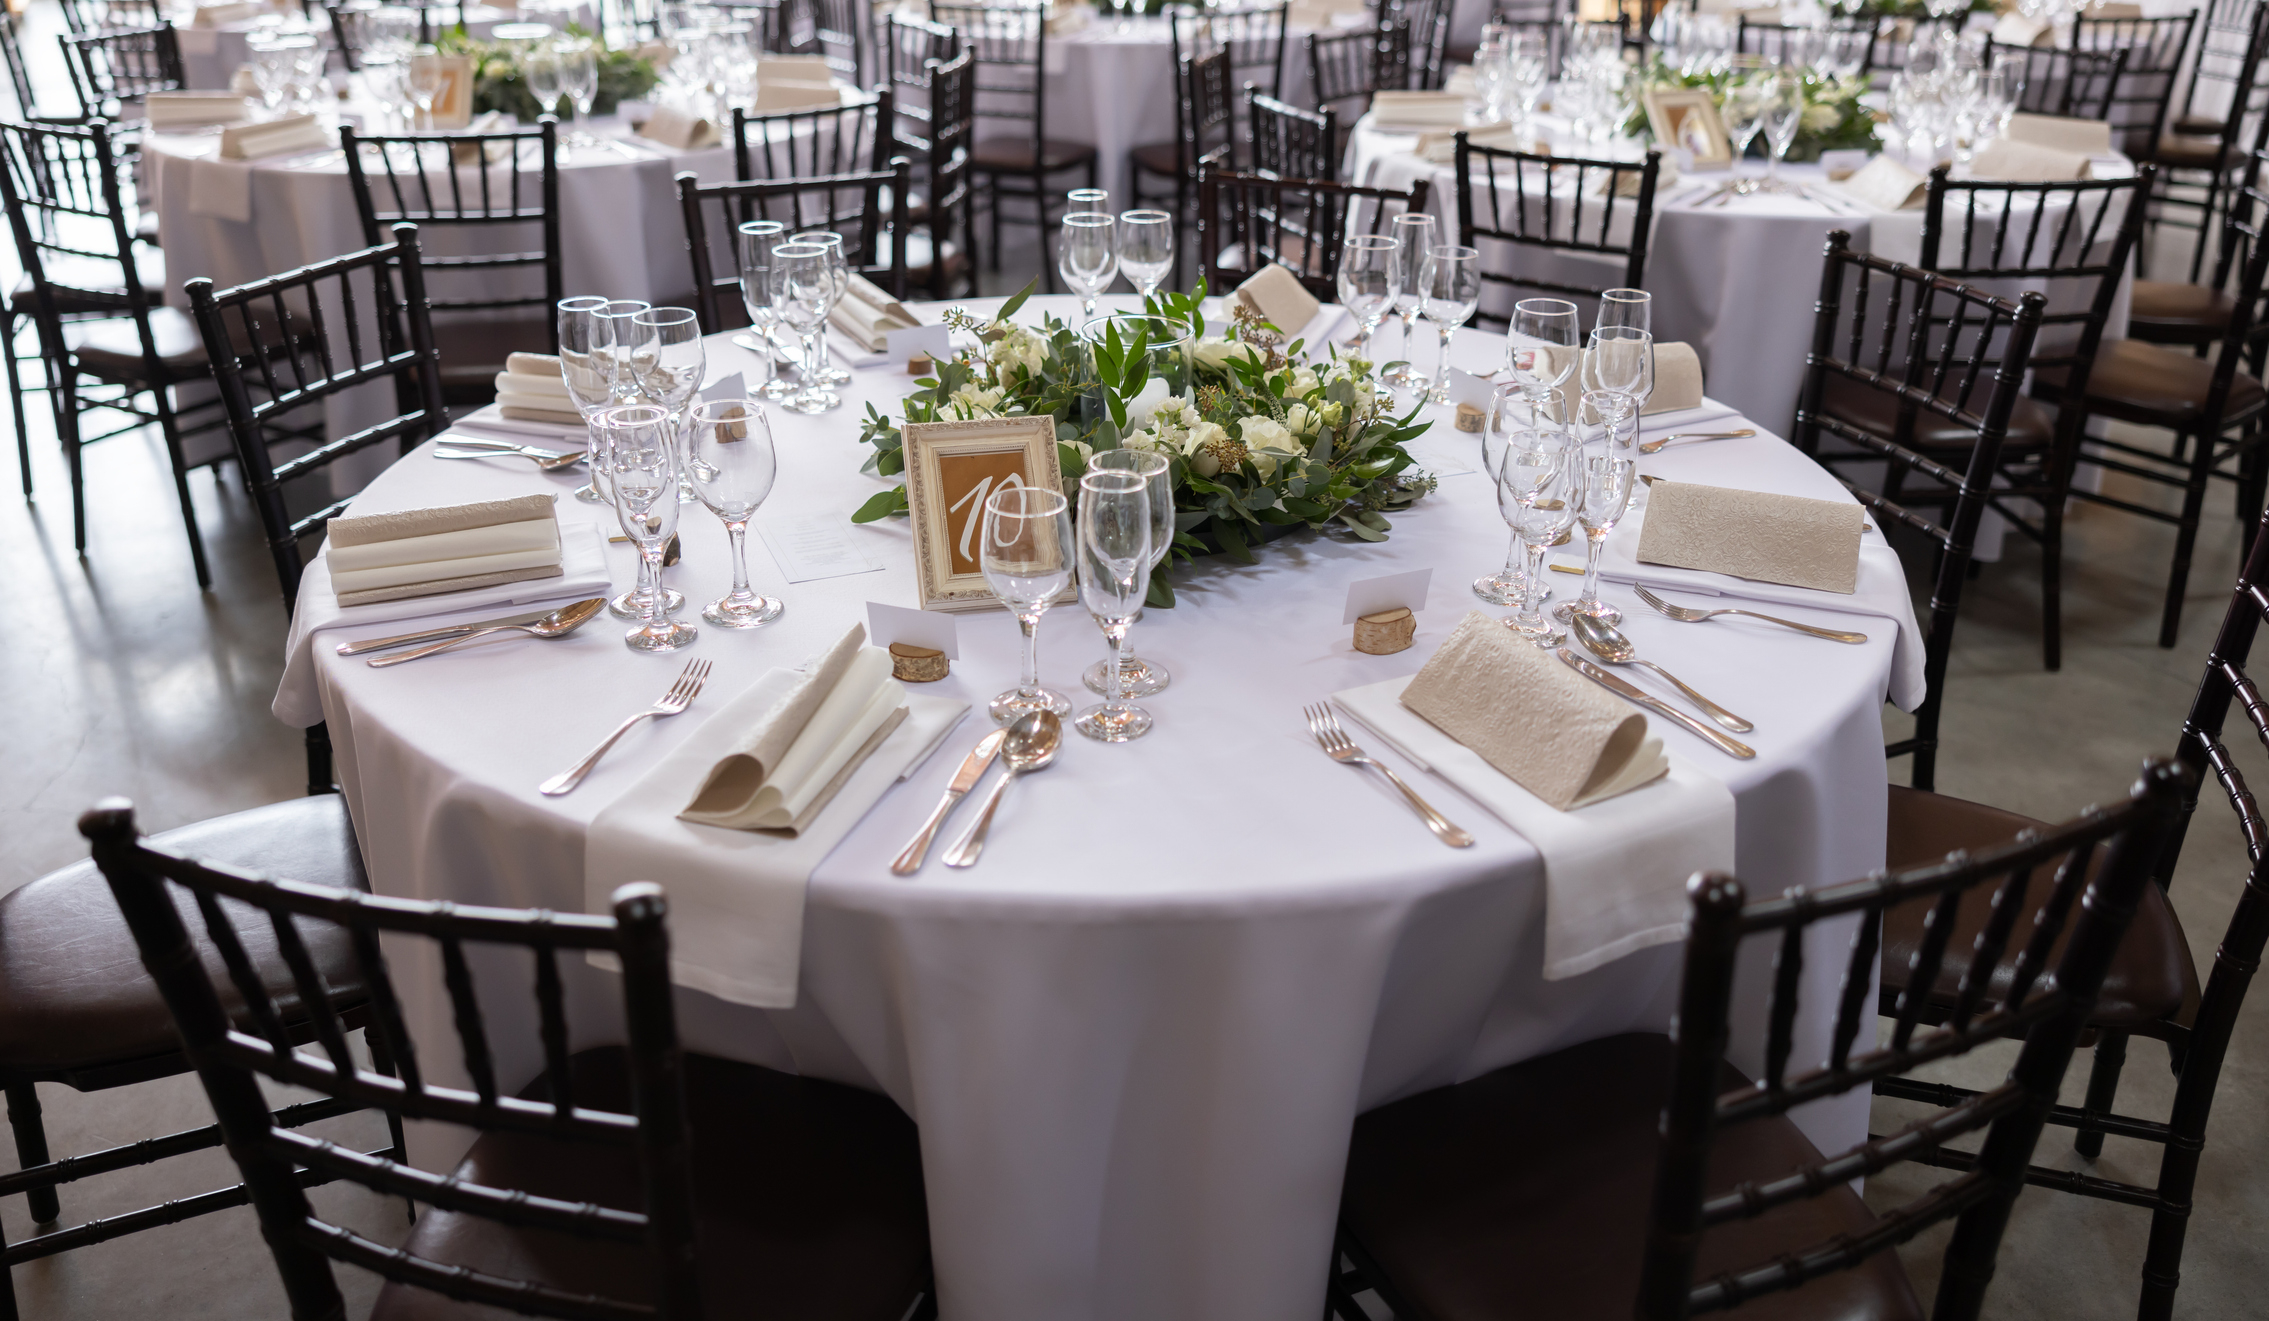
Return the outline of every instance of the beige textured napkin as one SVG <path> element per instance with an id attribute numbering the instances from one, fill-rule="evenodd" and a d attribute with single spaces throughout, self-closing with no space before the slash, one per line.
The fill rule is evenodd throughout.
<path id="1" fill-rule="evenodd" d="M 687 150 L 718 145 L 721 139 L 718 127 L 708 119 L 695 116 L 673 106 L 656 106 L 649 118 L 638 130 L 638 135 L 676 150 Z"/>
<path id="2" fill-rule="evenodd" d="M 1473 610 L 1402 691 L 1401 702 L 1548 805 L 1562 811 L 1618 794 L 1657 778 L 1667 770 L 1659 740 L 1649 737 L 1645 717 L 1582 679 L 1492 617 Z"/>
<path id="3" fill-rule="evenodd" d="M 334 575 L 370 569 L 436 563 L 479 556 L 556 550 L 560 544 L 557 520 L 548 512 L 541 518 L 357 545 L 331 545 L 326 553 Z"/>
<path id="4" fill-rule="evenodd" d="M 302 153 L 336 146 L 335 136 L 318 122 L 315 115 L 308 113 L 252 124 L 224 128 L 218 155 L 226 160 L 254 160 L 278 155 Z"/>
<path id="5" fill-rule="evenodd" d="M 1739 577 L 1850 595 L 1857 590 L 1863 509 L 1854 503 L 1658 480 L 1649 487 L 1644 524 L 1635 558 L 1641 563 L 1725 573 Z"/>
<path id="6" fill-rule="evenodd" d="M 158 91 L 145 96 L 145 113 L 150 126 L 161 131 L 168 128 L 201 126 L 234 122 L 243 119 L 249 110 L 249 101 L 244 97 L 226 92 L 204 91 Z"/>
<path id="7" fill-rule="evenodd" d="M 495 377 L 497 406 L 503 417 L 578 427 L 584 420 L 561 374 L 561 360 L 555 355 L 514 352 L 508 356 L 506 370 Z"/>
<path id="8" fill-rule="evenodd" d="M 457 506 L 334 519 L 327 530 L 326 559 L 342 552 L 365 561 L 364 567 L 332 572 L 332 587 L 341 608 L 562 575 L 561 556 L 552 494 L 543 494 Z M 428 551 L 438 544 L 429 538 L 540 521 L 548 526 L 548 548 L 507 550 L 393 564 L 369 564 L 374 557 L 366 548 L 419 540 Z M 504 538 L 537 539 L 540 534 L 530 531 L 495 534 Z"/>
<path id="9" fill-rule="evenodd" d="M 1991 140 L 1976 152 L 1972 169 L 1973 179 L 2018 182 L 2059 182 L 2087 178 L 2090 170 L 2090 160 L 2086 154 L 2004 137 Z"/>
<path id="10" fill-rule="evenodd" d="M 1927 195 L 1927 178 L 1886 155 L 1878 155 L 1839 186 L 1865 204 L 1879 210 L 1894 211 L 1922 205 Z"/>
<path id="11" fill-rule="evenodd" d="M 1408 91 L 1382 90 L 1373 94 L 1371 117 L 1374 125 L 1381 128 L 1432 128 L 1465 124 L 1468 100 L 1462 95 L 1441 91 Z"/>
<path id="12" fill-rule="evenodd" d="M 2113 154 L 2111 124 L 2104 121 L 2024 113 L 2013 114 L 2003 136 L 2010 141 L 2035 145 L 2092 157 Z"/>
<path id="13" fill-rule="evenodd" d="M 1242 283 L 1235 291 L 1236 301 L 1252 309 L 1272 324 L 1290 334 L 1307 325 L 1323 306 L 1307 289 L 1293 272 L 1280 264 L 1271 262 Z"/>
<path id="14" fill-rule="evenodd" d="M 1688 343 L 1672 341 L 1654 344 L 1655 361 L 1653 389 L 1641 409 L 1642 416 L 1657 415 L 1702 407 L 1705 388 L 1704 376 L 1696 351 Z M 1583 391 L 1582 374 L 1580 370 L 1559 388 L 1561 416 L 1569 416 L 1578 407 Z M 1582 421 L 1587 425 L 1596 425 L 1600 420 L 1597 413 L 1586 407 Z"/>
<path id="15" fill-rule="evenodd" d="M 500 500 L 364 516 L 335 518 L 328 526 L 327 537 L 331 546 L 357 546 L 522 521 L 553 515 L 556 497 L 547 493 Z"/>
<path id="16" fill-rule="evenodd" d="M 254 20 L 269 12 L 267 4 L 246 1 L 238 3 L 223 3 L 200 5 L 194 11 L 192 26 L 199 28 L 216 28 L 232 23 Z"/>
<path id="17" fill-rule="evenodd" d="M 830 323 L 870 353 L 883 351 L 887 346 L 889 333 L 913 328 L 921 324 L 919 317 L 864 276 L 852 275 L 846 294 L 831 312 Z"/>
<path id="18" fill-rule="evenodd" d="M 800 109 L 838 106 L 842 103 L 841 89 L 829 83 L 764 80 L 759 83 L 755 112 L 763 114 Z"/>
<path id="19" fill-rule="evenodd" d="M 2050 46 L 2054 45 L 2054 28 L 2053 23 L 2012 10 L 2001 14 L 1993 27 L 1991 35 L 1993 42 L 1998 45 L 2021 47 L 2035 45 Z"/>
<path id="20" fill-rule="evenodd" d="M 1448 163 L 1454 161 L 1456 136 L 1459 131 L 1466 132 L 1468 140 L 1472 145 L 1544 154 L 1549 152 L 1549 144 L 1533 139 L 1524 140 L 1517 137 L 1511 124 L 1505 124 L 1469 129 L 1445 129 L 1421 133 L 1413 149 L 1416 154 L 1432 163 Z"/>

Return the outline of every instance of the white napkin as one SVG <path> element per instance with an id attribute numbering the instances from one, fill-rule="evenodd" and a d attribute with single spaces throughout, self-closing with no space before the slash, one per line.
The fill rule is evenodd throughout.
<path id="1" fill-rule="evenodd" d="M 717 125 L 708 120 L 672 106 L 662 105 L 656 107 L 652 115 L 638 130 L 638 136 L 679 151 L 718 145 L 722 139 Z"/>
<path id="2" fill-rule="evenodd" d="M 1887 155 L 1878 155 L 1865 166 L 1837 185 L 1856 200 L 1876 210 L 1895 211 L 1921 206 L 1927 194 L 1927 178 Z"/>
<path id="3" fill-rule="evenodd" d="M 850 280 L 846 296 L 839 300 L 831 313 L 830 322 L 835 329 L 850 338 L 866 353 L 886 352 L 890 332 L 911 329 L 921 324 L 920 318 L 878 286 L 860 275 L 854 274 Z"/>
<path id="4" fill-rule="evenodd" d="M 192 214 L 247 224 L 252 220 L 252 166 L 247 162 L 202 157 L 190 161 L 189 208 Z"/>
<path id="5" fill-rule="evenodd" d="M 274 716 L 293 727 L 308 727 L 325 719 L 314 667 L 313 638 L 318 631 L 332 629 L 371 630 L 373 636 L 416 630 L 411 627 L 387 629 L 377 627 L 406 620 L 429 621 L 432 627 L 527 611 L 538 603 L 566 601 L 613 594 L 602 533 L 596 525 L 577 523 L 560 527 L 561 576 L 507 583 L 439 596 L 420 597 L 348 607 L 337 607 L 326 556 L 317 556 L 307 564 L 288 639 L 286 667 L 271 707 Z"/>
<path id="6" fill-rule="evenodd" d="M 1528 840 L 1542 856 L 1546 876 L 1544 977 L 1553 981 L 1591 971 L 1635 951 L 1683 939 L 1688 913 L 1684 884 L 1696 870 L 1731 870 L 1734 864 L 1734 800 L 1723 784 L 1671 753 L 1666 777 L 1632 791 L 1566 812 L 1555 811 L 1399 702 L 1408 676 L 1334 693 L 1335 701 L 1396 752 L 1458 788 Z"/>
<path id="7" fill-rule="evenodd" d="M 678 815 L 721 758 L 738 750 L 758 723 L 805 680 L 809 671 L 773 669 L 733 699 L 599 813 L 586 834 L 585 881 L 587 911 L 603 912 L 615 887 L 640 878 L 657 880 L 669 891 L 673 980 L 726 1000 L 762 1008 L 788 1008 L 797 1003 L 805 894 L 811 873 L 898 780 L 920 763 L 967 713 L 964 701 L 924 695 L 908 696 L 907 715 L 801 831 L 792 837 L 779 832 L 733 829 L 684 821 Z M 603 784 L 609 768 L 604 764 L 594 776 Z M 630 760 L 618 752 L 616 766 Z"/>
<path id="8" fill-rule="evenodd" d="M 1468 103 L 1464 96 L 1444 91 L 1412 91 L 1382 90 L 1374 93 L 1369 116 L 1372 126 L 1392 131 L 1398 129 L 1415 130 L 1465 125 Z"/>
<path id="9" fill-rule="evenodd" d="M 249 103 L 246 98 L 225 92 L 205 91 L 156 91 L 145 95 L 144 106 L 147 120 L 152 129 L 160 131 L 181 127 L 198 127 L 239 121 L 248 113 Z"/>
<path id="10" fill-rule="evenodd" d="M 197 5 L 192 20 L 193 27 L 205 29 L 217 28 L 227 24 L 254 20 L 269 12 L 267 4 L 244 0 L 240 2 Z"/>
<path id="11" fill-rule="evenodd" d="M 336 146 L 336 135 L 320 123 L 312 112 L 227 128 L 222 132 L 219 156 L 226 160 L 255 160 L 273 156 L 304 153 Z"/>
<path id="12" fill-rule="evenodd" d="M 2026 143 L 2093 157 L 2114 155 L 2110 124 L 2104 121 L 2024 113 L 2012 114 L 2003 136 L 2012 142 Z"/>
<path id="13" fill-rule="evenodd" d="M 1990 140 L 1976 151 L 1971 173 L 1975 179 L 2023 182 L 2059 182 L 2087 178 L 2092 170 L 2088 154 L 2005 137 Z"/>

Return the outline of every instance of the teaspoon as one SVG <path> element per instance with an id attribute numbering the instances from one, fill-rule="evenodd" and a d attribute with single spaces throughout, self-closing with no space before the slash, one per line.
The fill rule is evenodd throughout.
<path id="1" fill-rule="evenodd" d="M 1751 722 L 1721 707 L 1660 666 L 1638 658 L 1634 644 L 1610 623 L 1578 613 L 1570 619 L 1571 626 L 1584 647 L 1600 659 L 1616 665 L 1633 665 L 1649 669 L 1675 686 L 1717 723 L 1736 732 L 1751 732 L 1754 727 Z"/>
<path id="2" fill-rule="evenodd" d="M 595 616 L 605 605 L 604 598 L 590 598 L 562 607 L 529 624 L 490 626 L 435 644 L 404 653 L 371 659 L 368 663 L 373 668 L 387 667 L 452 649 L 473 639 L 500 632 L 519 631 L 539 638 L 554 639 L 567 636 Z"/>
<path id="3" fill-rule="evenodd" d="M 1001 755 L 1007 771 L 995 782 L 970 830 L 944 858 L 948 867 L 965 868 L 974 864 L 980 857 L 998 804 L 1009 782 L 1024 772 L 1041 770 L 1051 763 L 1061 744 L 1062 721 L 1054 712 L 1042 710 L 1026 714 L 1009 727 Z"/>

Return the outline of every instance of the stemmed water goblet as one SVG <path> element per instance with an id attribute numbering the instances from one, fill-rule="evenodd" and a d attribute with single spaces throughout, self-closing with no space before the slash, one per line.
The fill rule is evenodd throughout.
<path id="1" fill-rule="evenodd" d="M 1098 295 L 1116 279 L 1119 262 L 1115 216 L 1099 212 L 1078 212 L 1063 216 L 1059 241 L 1058 270 L 1063 282 L 1081 297 L 1084 319 L 1092 320 L 1097 315 Z"/>
<path id="2" fill-rule="evenodd" d="M 430 46 L 421 46 L 410 56 L 406 73 L 403 79 L 403 89 L 415 108 L 417 120 L 427 127 L 431 128 L 433 106 L 446 85 L 446 77 L 440 55 Z"/>
<path id="3" fill-rule="evenodd" d="M 1138 472 L 1098 467 L 1081 476 L 1078 526 L 1077 569 L 1080 598 L 1112 647 L 1105 665 L 1104 701 L 1081 711 L 1073 724 L 1081 733 L 1102 742 L 1125 742 L 1146 734 L 1153 724 L 1149 713 L 1125 700 L 1119 680 L 1126 633 L 1140 614 L 1149 579 L 1153 535 L 1149 480 Z"/>
<path id="4" fill-rule="evenodd" d="M 575 128 L 568 134 L 567 143 L 570 147 L 596 145 L 598 140 L 584 129 L 593 112 L 598 90 L 597 52 L 591 43 L 580 41 L 555 47 L 561 87 L 576 109 Z"/>
<path id="5" fill-rule="evenodd" d="M 743 306 L 751 324 L 751 335 L 734 337 L 734 343 L 752 352 L 760 361 L 758 380 L 747 387 L 750 394 L 772 399 L 785 398 L 794 388 L 778 375 L 770 335 L 778 320 L 774 292 L 773 251 L 785 241 L 785 226 L 779 222 L 758 220 L 744 222 L 737 227 L 738 252 Z"/>
<path id="6" fill-rule="evenodd" d="M 1169 556 L 1176 528 L 1170 461 L 1163 454 L 1129 448 L 1098 451 L 1089 459 L 1089 471 L 1108 470 L 1133 473 L 1148 482 L 1152 544 L 1150 562 L 1145 571 L 1146 583 L 1148 573 Z M 1164 667 L 1123 650 L 1117 664 L 1121 693 L 1126 696 L 1147 696 L 1165 689 L 1172 678 Z M 1105 693 L 1107 661 L 1094 663 L 1083 674 L 1084 685 L 1097 693 Z M 1139 606 L 1135 618 L 1141 618 Z"/>
<path id="7" fill-rule="evenodd" d="M 1524 574 L 1527 585 L 1518 611 L 1507 625 L 1541 646 L 1557 646 L 1567 635 L 1541 610 L 1548 593 L 1542 589 L 1543 568 L 1547 552 L 1574 523 L 1581 505 L 1576 474 L 1582 450 L 1561 428 L 1520 429 L 1508 436 L 1496 484 L 1500 512 L 1525 549 Z"/>
<path id="8" fill-rule="evenodd" d="M 1153 297 L 1172 271 L 1175 263 L 1175 218 L 1165 211 L 1144 209 L 1124 212 L 1118 217 L 1119 267 L 1146 301 Z"/>
<path id="9" fill-rule="evenodd" d="M 827 303 L 827 317 L 831 317 L 834 308 L 848 292 L 850 272 L 844 239 L 835 231 L 814 230 L 791 233 L 788 242 L 816 245 L 826 250 L 833 288 Z M 850 383 L 853 378 L 850 371 L 833 366 L 823 318 L 821 331 L 813 342 L 817 357 L 807 359 L 799 366 L 802 374 L 823 386 L 842 386 Z"/>
<path id="10" fill-rule="evenodd" d="M 1395 255 L 1400 283 L 1394 301 L 1394 310 L 1402 320 L 1404 359 L 1394 370 L 1382 373 L 1378 378 L 1382 383 L 1398 387 L 1423 387 L 1428 379 L 1415 368 L 1413 346 L 1416 322 L 1420 315 L 1424 296 L 1421 290 L 1421 274 L 1427 255 L 1436 244 L 1435 220 L 1431 214 L 1410 212 L 1393 218 L 1390 233 L 1400 244 Z"/>
<path id="11" fill-rule="evenodd" d="M 986 498 L 980 534 L 979 567 L 989 587 L 1017 618 L 1023 640 L 1023 665 L 1019 686 L 996 696 L 987 704 L 990 716 L 1004 726 L 1032 712 L 1049 711 L 1060 717 L 1071 712 L 1069 699 L 1040 686 L 1037 664 L 1037 626 L 1043 614 L 1074 577 L 1075 547 L 1069 501 L 1059 492 L 1013 484 L 994 491 Z"/>
<path id="12" fill-rule="evenodd" d="M 1754 73 L 1732 77 L 1727 83 L 1723 108 L 1724 124 L 1736 170 L 1764 125 L 1767 99 L 1760 76 Z M 1739 195 L 1759 190 L 1759 181 L 1751 178 L 1740 178 L 1732 190 Z"/>
<path id="13" fill-rule="evenodd" d="M 595 420 L 606 430 L 614 500 L 620 526 L 636 547 L 648 576 L 659 585 L 665 549 L 679 522 L 677 421 L 668 409 L 649 404 L 625 404 L 603 410 Z M 664 652 L 687 646 L 698 636 L 697 628 L 671 620 L 657 593 L 646 597 L 643 623 L 626 634 L 625 642 L 633 651 Z"/>
<path id="14" fill-rule="evenodd" d="M 1336 285 L 1342 306 L 1357 323 L 1358 333 L 1349 346 L 1351 352 L 1369 357 L 1372 337 L 1401 292 L 1398 263 L 1399 239 L 1388 235 L 1355 235 L 1344 239 Z"/>
<path id="15" fill-rule="evenodd" d="M 631 355 L 631 368 L 637 380 L 637 394 L 642 401 L 666 407 L 682 424 L 706 374 L 705 348 L 697 316 L 690 308 L 658 307 L 637 314 L 632 318 L 636 339 Z M 681 480 L 680 503 L 691 503 L 698 499 L 689 481 Z"/>
<path id="16" fill-rule="evenodd" d="M 1478 305 L 1481 283 L 1477 249 L 1457 245 L 1439 245 L 1430 249 L 1420 269 L 1419 280 L 1424 316 L 1438 329 L 1438 358 L 1436 371 L 1425 398 L 1434 403 L 1448 403 L 1449 354 L 1454 331 L 1472 315 Z"/>
<path id="17" fill-rule="evenodd" d="M 781 322 L 800 339 L 801 387 L 783 401 L 782 406 L 799 413 L 816 414 L 840 406 L 841 398 L 817 380 L 818 342 L 822 338 L 835 297 L 834 276 L 827 249 L 819 245 L 789 242 L 775 248 L 773 254 L 774 306 Z"/>
<path id="18" fill-rule="evenodd" d="M 1769 148 L 1767 176 L 1762 191 L 1781 192 L 1785 187 L 1779 177 L 1780 167 L 1799 130 L 1805 109 L 1802 80 L 1793 72 L 1784 71 L 1762 75 L 1764 85 L 1761 124 Z"/>
<path id="19" fill-rule="evenodd" d="M 587 429 L 586 466 L 590 476 L 586 484 L 572 493 L 577 500 L 595 503 L 609 499 L 600 483 L 604 472 L 603 436 L 592 420 L 594 413 L 613 404 L 611 360 L 612 324 L 600 315 L 610 301 L 597 296 L 580 296 L 561 300 L 557 305 L 559 355 L 563 382 Z"/>
<path id="20" fill-rule="evenodd" d="M 1514 382 L 1521 387 L 1531 407 L 1531 426 L 1541 426 L 1545 408 L 1578 365 L 1579 323 L 1577 306 L 1564 300 L 1539 298 L 1517 301 L 1508 329 L 1506 366 Z M 1553 421 L 1568 421 L 1559 417 L 1555 409 Z"/>
<path id="21" fill-rule="evenodd" d="M 1583 362 L 1582 378 L 1585 402 L 1606 421 L 1608 444 L 1628 455 L 1629 445 L 1635 442 L 1640 404 L 1652 392 L 1654 347 L 1651 333 L 1626 327 L 1603 326 L 1594 329 Z M 1624 424 L 1630 423 L 1631 440 L 1624 440 Z"/>
<path id="22" fill-rule="evenodd" d="M 729 594 L 705 607 L 701 617 L 718 626 L 737 629 L 759 628 L 779 617 L 783 607 L 779 601 L 756 594 L 749 584 L 745 543 L 748 522 L 772 490 L 777 474 L 777 456 L 764 405 L 753 398 L 707 400 L 694 406 L 684 445 L 686 468 L 700 501 L 723 522 L 731 545 L 733 586 Z"/>
<path id="23" fill-rule="evenodd" d="M 556 115 L 566 91 L 562 81 L 561 62 L 556 52 L 546 43 L 539 43 L 525 54 L 521 62 L 523 81 L 540 114 Z"/>
<path id="24" fill-rule="evenodd" d="M 1620 622 L 1622 612 L 1598 599 L 1598 578 L 1604 543 L 1629 506 L 1636 476 L 1636 460 L 1619 456 L 1611 447 L 1603 452 L 1587 448 L 1573 457 L 1579 467 L 1576 496 L 1578 501 L 1577 521 L 1586 535 L 1587 555 L 1582 593 L 1576 600 L 1558 605 L 1551 614 L 1564 624 L 1580 614 L 1612 624 Z"/>
<path id="25" fill-rule="evenodd" d="M 1516 382 L 1494 386 L 1483 434 L 1483 470 L 1494 479 L 1501 469 L 1504 452 L 1512 437 L 1536 426 L 1533 407 L 1522 385 Z M 1496 605 L 1519 606 L 1525 597 L 1526 579 L 1521 564 L 1521 544 L 1517 532 L 1511 534 L 1504 565 L 1498 572 L 1475 579 L 1472 591 L 1483 600 Z M 1525 427 L 1521 413 L 1530 414 Z"/>

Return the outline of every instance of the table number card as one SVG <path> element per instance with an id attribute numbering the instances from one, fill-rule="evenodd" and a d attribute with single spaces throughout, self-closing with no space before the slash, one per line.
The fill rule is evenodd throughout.
<path id="1" fill-rule="evenodd" d="M 903 428 L 907 496 L 911 518 L 918 593 L 923 609 L 950 611 L 989 609 L 999 603 L 981 573 L 980 554 L 985 500 L 996 491 L 1016 485 L 1063 492 L 1053 418 L 1040 416 L 906 424 Z"/>
<path id="2" fill-rule="evenodd" d="M 1743 578 L 1851 595 L 1856 591 L 1864 513 L 1858 504 L 1662 480 L 1651 483 L 1637 555 L 1638 562 L 1729 574 Z"/>

